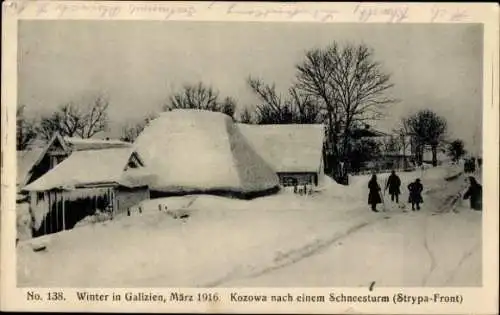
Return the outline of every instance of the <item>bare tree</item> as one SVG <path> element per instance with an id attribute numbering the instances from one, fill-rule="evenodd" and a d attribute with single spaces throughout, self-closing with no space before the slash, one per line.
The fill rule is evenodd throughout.
<path id="1" fill-rule="evenodd" d="M 264 83 L 259 79 L 250 77 L 246 80 L 253 92 L 257 94 L 262 103 L 256 107 L 256 119 L 258 124 L 286 124 L 309 123 L 317 123 L 320 115 L 320 109 L 311 97 L 301 95 L 299 91 L 293 87 L 289 89 L 289 96 L 284 96 L 276 92 L 275 84 L 269 85 Z"/>
<path id="2" fill-rule="evenodd" d="M 249 107 L 245 107 L 240 114 L 240 116 L 239 120 L 241 123 L 248 124 L 253 124 L 254 122 L 254 118 L 251 111 L 247 108 Z"/>
<path id="3" fill-rule="evenodd" d="M 447 123 L 445 118 L 438 115 L 430 109 L 424 109 L 406 118 L 408 126 L 415 138 L 417 143 L 417 160 L 420 165 L 422 162 L 424 145 L 430 145 L 432 152 L 432 162 L 433 166 L 437 166 L 437 149 L 439 145 L 444 139 L 447 128 Z"/>
<path id="4" fill-rule="evenodd" d="M 48 116 L 42 116 L 40 121 L 39 132 L 42 137 L 46 140 L 48 140 L 52 137 L 55 132 L 59 132 L 63 136 L 75 136 L 82 123 L 81 118 L 82 114 L 75 105 L 71 103 L 67 103 L 59 107 L 59 109 Z"/>
<path id="5" fill-rule="evenodd" d="M 231 117 L 234 117 L 236 106 L 236 101 L 231 97 L 226 97 L 219 106 L 221 112 Z"/>
<path id="6" fill-rule="evenodd" d="M 37 129 L 36 122 L 32 119 L 28 119 L 25 115 L 25 111 L 26 105 L 22 105 L 17 108 L 16 113 L 16 120 L 17 124 L 16 129 L 16 150 L 26 150 L 28 146 L 37 136 Z"/>
<path id="7" fill-rule="evenodd" d="M 406 152 L 407 154 L 409 148 L 412 149 L 412 145 L 415 144 L 415 136 L 413 135 L 411 130 L 409 126 L 408 120 L 407 118 L 403 118 L 397 127 L 393 129 L 393 133 L 397 135 L 399 137 L 400 147 L 400 148 L 402 152 L 405 163 L 407 163 L 407 159 Z"/>
<path id="8" fill-rule="evenodd" d="M 307 124 L 312 124 L 320 122 L 322 119 L 321 108 L 318 103 L 314 98 L 307 94 L 302 94 L 296 87 L 290 87 L 289 90 L 289 94 L 291 98 L 290 102 L 292 107 L 296 112 L 297 118 L 298 123 Z"/>
<path id="9" fill-rule="evenodd" d="M 291 111 L 285 103 L 282 96 L 276 92 L 275 84 L 269 85 L 263 83 L 260 79 L 248 77 L 247 82 L 252 91 L 258 96 L 262 103 L 256 106 L 256 122 L 259 124 L 277 124 L 290 123 L 292 119 Z"/>
<path id="10" fill-rule="evenodd" d="M 70 102 L 60 106 L 58 110 L 47 116 L 42 117 L 38 131 L 43 138 L 47 140 L 51 138 L 53 134 L 57 131 L 63 136 L 70 136 L 68 137 L 78 136 L 82 138 L 90 138 L 96 134 L 107 129 L 108 119 L 107 111 L 109 104 L 108 100 L 102 96 L 99 95 L 90 102 L 86 104 L 78 104 Z"/>
<path id="11" fill-rule="evenodd" d="M 452 159 L 454 162 L 458 162 L 461 157 L 466 154 L 466 151 L 464 147 L 464 143 L 461 139 L 457 139 L 448 144 L 448 154 Z"/>
<path id="12" fill-rule="evenodd" d="M 326 112 L 325 118 L 328 128 L 328 140 L 332 158 L 333 169 L 337 168 L 339 160 L 348 155 L 349 141 L 351 140 L 350 133 L 355 122 L 380 119 L 384 106 L 396 102 L 384 94 L 394 85 L 390 83 L 390 75 L 384 72 L 380 63 L 373 60 L 373 51 L 365 45 L 355 45 L 349 44 L 341 47 L 335 42 L 330 46 L 324 49 L 314 49 L 307 52 L 304 61 L 297 66 L 296 87 L 303 93 L 319 101 Z M 343 138 L 340 144 L 339 138 Z"/>
<path id="13" fill-rule="evenodd" d="M 77 132 L 78 135 L 83 138 L 90 138 L 96 134 L 107 129 L 108 122 L 107 109 L 109 105 L 109 101 L 102 96 L 97 96 L 87 107 L 87 111 L 83 115 L 82 119 L 80 121 L 82 122 L 81 127 Z"/>
<path id="14" fill-rule="evenodd" d="M 233 98 L 227 97 L 221 102 L 219 100 L 219 92 L 214 89 L 210 86 L 207 86 L 200 82 L 194 85 L 187 84 L 183 86 L 181 90 L 170 96 L 168 103 L 163 106 L 163 110 L 180 109 L 197 109 L 217 112 L 221 112 L 230 116 L 233 117 L 235 111 L 236 103 Z"/>
<path id="15" fill-rule="evenodd" d="M 126 125 L 122 128 L 122 134 L 121 139 L 122 141 L 131 142 L 131 143 L 135 141 L 135 140 L 149 123 L 151 121 L 159 116 L 155 113 L 151 113 L 138 122 L 132 123 L 130 123 Z"/>

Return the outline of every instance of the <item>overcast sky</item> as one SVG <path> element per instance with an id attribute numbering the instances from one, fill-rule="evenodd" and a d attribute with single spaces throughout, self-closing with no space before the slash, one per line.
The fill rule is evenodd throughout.
<path id="1" fill-rule="evenodd" d="M 31 114 L 51 110 L 66 101 L 75 100 L 101 91 L 110 97 L 111 135 L 118 136 L 120 124 L 158 110 L 171 93 L 185 83 L 202 81 L 220 90 L 222 96 L 233 96 L 241 107 L 254 105 L 259 102 L 246 85 L 245 78 L 250 75 L 262 78 L 265 82 L 276 83 L 279 90 L 285 91 L 293 81 L 295 65 L 303 59 L 306 49 L 326 46 L 334 41 L 358 43 L 364 42 L 374 49 L 376 59 L 392 77 L 395 86 L 389 95 L 402 100 L 387 111 L 387 118 L 375 126 L 382 130 L 390 130 L 401 117 L 424 107 L 430 107 L 448 119 L 450 136 L 464 139 L 471 150 L 476 150 L 480 141 L 482 90 L 482 27 L 477 25 L 457 24 L 450 25 L 428 24 L 354 24 L 219 22 L 68 21 L 21 21 L 19 28 L 19 103 L 27 105 Z"/>

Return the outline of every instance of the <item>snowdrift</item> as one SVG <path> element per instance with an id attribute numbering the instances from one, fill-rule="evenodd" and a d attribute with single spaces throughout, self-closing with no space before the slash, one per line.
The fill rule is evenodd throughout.
<path id="1" fill-rule="evenodd" d="M 277 190 L 279 186 L 279 179 L 273 170 L 252 148 L 228 115 L 220 113 L 198 110 L 176 110 L 163 113 L 149 124 L 136 140 L 134 144 L 137 151 L 144 161 L 147 171 L 157 176 L 151 185 L 152 194 L 159 194 L 170 195 L 192 193 L 204 193 L 231 194 L 242 197 L 263 194 L 267 192 Z"/>
<path id="2" fill-rule="evenodd" d="M 475 265 L 460 267 L 462 255 L 480 240 L 480 213 L 469 211 L 462 214 L 449 213 L 440 217 L 429 212 L 438 204 L 429 198 L 422 212 L 389 211 L 383 214 L 371 212 L 366 204 L 366 188 L 368 177 L 353 178 L 353 185 L 341 186 L 326 177 L 320 186 L 323 190 L 311 195 L 301 196 L 284 192 L 250 200 L 243 200 L 210 195 L 195 195 L 160 198 L 141 202 L 142 212 L 118 219 L 89 225 L 27 241 L 20 241 L 17 249 L 18 287 L 46 286 L 50 287 L 153 287 L 272 286 L 348 286 L 367 285 L 372 281 L 383 284 L 401 286 L 421 286 L 423 277 L 431 284 L 440 285 L 454 283 L 463 286 L 481 279 L 480 275 L 466 275 L 471 270 L 476 270 Z M 426 185 L 442 184 L 446 168 L 425 171 L 424 176 L 417 172 L 400 175 L 405 183 L 421 176 Z M 434 275 L 429 276 L 429 252 L 423 237 L 429 237 L 428 244 L 439 261 L 444 260 L 445 264 L 438 264 Z M 448 275 L 456 269 L 467 277 L 446 283 Z M 57 264 L 66 268 L 53 268 Z"/>
<path id="3" fill-rule="evenodd" d="M 376 216 L 372 212 L 352 210 L 350 203 L 332 203 L 332 196 L 321 194 L 306 196 L 284 193 L 246 200 L 209 195 L 192 195 L 153 199 L 141 203 L 142 213 L 135 213 L 129 217 L 93 224 L 19 243 L 18 248 L 18 286 L 29 286 L 127 287 L 134 286 L 154 287 L 177 286 L 216 286 L 233 277 L 243 277 L 258 273 L 265 269 L 287 264 L 315 251 L 354 226 L 365 223 Z M 55 261 L 70 268 L 49 268 Z M 177 217 L 171 213 L 188 214 L 188 218 Z M 104 261 L 98 257 L 108 256 Z M 95 270 L 90 275 L 86 270 Z M 167 251 L 157 250 L 168 247 Z M 142 272 L 133 272 L 139 268 Z"/>

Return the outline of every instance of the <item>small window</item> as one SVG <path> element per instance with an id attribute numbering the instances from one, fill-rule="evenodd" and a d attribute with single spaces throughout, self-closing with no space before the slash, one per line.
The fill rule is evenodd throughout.
<path id="1" fill-rule="evenodd" d="M 130 160 L 127 165 L 127 168 L 138 168 L 137 164 L 132 161 L 134 160 Z"/>
<path id="2" fill-rule="evenodd" d="M 294 186 L 298 184 L 298 182 L 297 178 L 288 176 L 289 177 L 283 177 L 283 186 Z"/>

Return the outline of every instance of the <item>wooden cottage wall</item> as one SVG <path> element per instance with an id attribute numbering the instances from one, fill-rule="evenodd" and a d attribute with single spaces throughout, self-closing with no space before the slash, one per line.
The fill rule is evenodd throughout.
<path id="1" fill-rule="evenodd" d="M 69 191 L 64 191 L 64 199 L 65 201 L 67 228 L 72 228 L 77 223 L 88 216 L 96 214 L 97 209 L 101 212 L 112 212 L 114 201 L 113 195 L 114 187 L 110 186 L 105 187 L 87 188 L 81 188 Z"/>
<path id="2" fill-rule="evenodd" d="M 90 215 L 95 215 L 97 208 L 101 211 L 112 211 L 114 196 L 114 190 L 112 186 L 107 187 L 91 188 L 82 188 L 69 191 L 57 191 L 31 192 L 31 204 L 30 209 L 33 220 L 33 236 L 38 236 L 53 233 L 72 228 L 81 220 Z"/>
<path id="3" fill-rule="evenodd" d="M 297 185 L 306 185 L 308 184 L 317 185 L 318 178 L 318 174 L 313 172 L 279 172 L 281 173 L 277 173 L 280 180 L 281 185 L 285 186 L 289 185 L 289 179 L 293 179 L 295 180 Z"/>
<path id="4" fill-rule="evenodd" d="M 116 215 L 127 213 L 127 210 L 141 202 L 141 201 L 150 199 L 150 193 L 148 187 L 142 187 L 129 189 L 122 187 L 116 190 L 116 203 L 117 201 L 115 212 Z"/>

